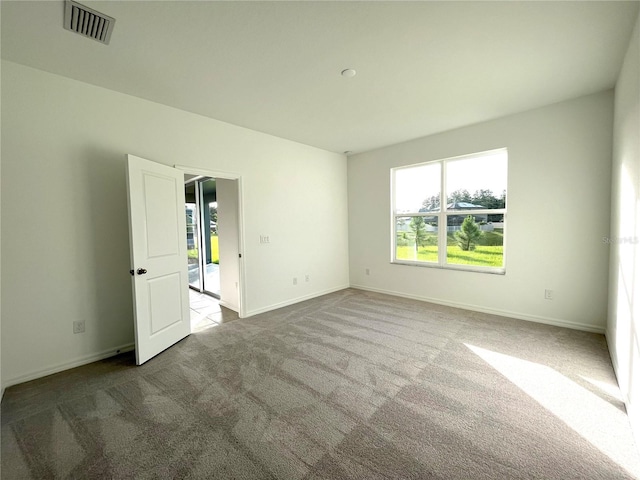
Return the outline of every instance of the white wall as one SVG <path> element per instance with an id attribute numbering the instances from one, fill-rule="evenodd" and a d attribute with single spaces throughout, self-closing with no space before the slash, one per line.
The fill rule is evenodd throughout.
<path id="1" fill-rule="evenodd" d="M 526 319 L 600 332 L 605 331 L 608 273 L 608 246 L 601 241 L 609 232 L 613 94 L 609 91 L 353 156 L 348 159 L 349 204 L 350 279 L 353 286 Z M 507 146 L 509 155 L 506 275 L 499 275 L 390 264 L 391 237 L 390 228 L 390 168 L 494 149 Z M 544 289 L 554 290 L 554 300 L 544 300 Z"/>
<path id="2" fill-rule="evenodd" d="M 9 385 L 108 355 L 134 341 L 131 297 L 124 154 L 130 153 L 168 165 L 176 164 L 241 175 L 243 184 L 246 283 L 245 312 L 249 315 L 348 286 L 347 201 L 346 160 L 344 156 L 291 142 L 8 62 L 2 64 L 2 278 L 2 381 Z M 74 335 L 71 322 L 85 319 L 87 333 Z M 291 277 L 309 274 L 312 281 L 294 286 Z M 259 234 L 270 234 L 270 245 L 260 245 Z"/>
<path id="3" fill-rule="evenodd" d="M 239 267 L 240 263 L 239 252 L 240 239 L 238 235 L 239 229 L 239 211 L 238 198 L 239 184 L 237 180 L 224 179 L 216 178 L 217 222 L 219 247 L 220 287 L 220 304 L 237 312 L 239 311 L 239 290 L 240 276 Z"/>
<path id="4" fill-rule="evenodd" d="M 639 16 L 615 90 L 614 144 L 613 149 L 611 234 L 610 290 L 607 335 L 609 346 L 621 391 L 626 398 L 628 414 L 638 440 L 640 440 L 640 214 L 640 20 Z"/>

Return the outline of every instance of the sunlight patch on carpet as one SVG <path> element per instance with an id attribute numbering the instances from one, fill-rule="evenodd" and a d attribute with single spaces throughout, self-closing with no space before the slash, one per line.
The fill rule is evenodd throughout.
<path id="1" fill-rule="evenodd" d="M 547 366 L 471 345 L 464 345 L 524 392 L 581 436 L 623 468 L 634 475 L 640 473 L 640 467 L 634 447 L 634 440 L 629 433 L 629 438 L 620 438 L 620 432 L 628 431 L 628 419 L 625 413 L 610 403 L 574 382 L 554 369 Z M 616 423 L 616 428 L 612 428 L 611 422 Z"/>

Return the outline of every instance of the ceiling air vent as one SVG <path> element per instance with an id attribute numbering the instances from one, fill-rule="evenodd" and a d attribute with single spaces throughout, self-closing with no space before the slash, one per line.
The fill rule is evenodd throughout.
<path id="1" fill-rule="evenodd" d="M 105 44 L 109 44 L 112 31 L 115 23 L 115 19 L 71 0 L 65 0 L 64 28 L 82 35 L 93 39 Z"/>

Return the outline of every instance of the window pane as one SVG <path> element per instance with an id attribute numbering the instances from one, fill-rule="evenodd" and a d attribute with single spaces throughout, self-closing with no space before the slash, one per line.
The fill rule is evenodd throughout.
<path id="1" fill-rule="evenodd" d="M 507 151 L 498 151 L 477 157 L 448 161 L 446 165 L 446 182 L 447 210 L 470 211 L 476 209 L 506 209 L 507 169 Z M 498 217 L 487 220 L 499 221 Z"/>
<path id="2" fill-rule="evenodd" d="M 423 262 L 438 262 L 438 216 L 420 217 L 415 217 L 405 216 L 403 217 L 396 217 L 395 236 L 396 234 L 396 259 Z"/>
<path id="3" fill-rule="evenodd" d="M 441 163 L 435 163 L 412 167 L 404 168 L 395 170 L 395 213 L 421 212 L 439 212 L 440 204 Z"/>
<path id="4" fill-rule="evenodd" d="M 465 215 L 447 215 L 447 264 L 469 265 L 500 268 L 504 266 L 504 222 L 488 222 L 476 216 L 467 214 Z"/>

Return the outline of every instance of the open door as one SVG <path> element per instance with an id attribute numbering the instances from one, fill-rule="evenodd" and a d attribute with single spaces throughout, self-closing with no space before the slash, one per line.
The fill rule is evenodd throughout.
<path id="1" fill-rule="evenodd" d="M 190 334 L 190 318 L 188 292 L 187 259 L 184 180 L 182 171 L 131 155 L 127 155 L 127 173 L 130 235 L 131 269 L 133 288 L 136 363 L 140 365 Z"/>

